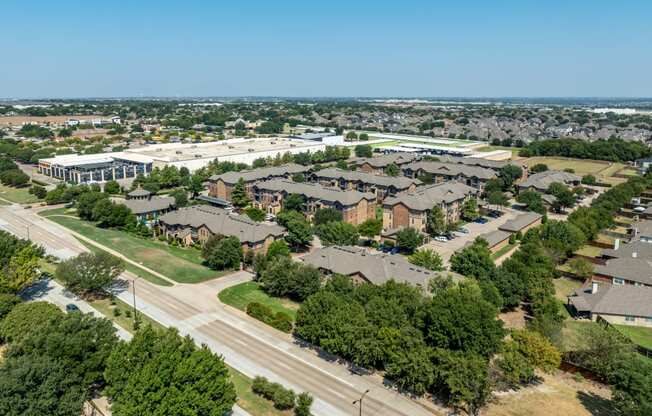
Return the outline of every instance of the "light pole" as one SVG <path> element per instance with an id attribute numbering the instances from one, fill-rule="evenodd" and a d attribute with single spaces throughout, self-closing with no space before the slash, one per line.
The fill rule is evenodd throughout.
<path id="1" fill-rule="evenodd" d="M 137 329 L 138 321 L 136 303 L 136 280 L 135 276 L 132 280 L 132 285 L 133 301 L 134 321 L 134 329 Z"/>
<path id="2" fill-rule="evenodd" d="M 367 393 L 369 393 L 370 390 L 368 389 L 361 395 L 360 399 L 353 401 L 353 405 L 357 405 L 355 404 L 359 403 L 359 416 L 362 416 L 362 412 L 363 400 Z"/>
<path id="3" fill-rule="evenodd" d="M 31 224 L 27 224 L 26 226 L 25 224 L 26 230 L 27 240 L 30 240 L 30 228 Z"/>

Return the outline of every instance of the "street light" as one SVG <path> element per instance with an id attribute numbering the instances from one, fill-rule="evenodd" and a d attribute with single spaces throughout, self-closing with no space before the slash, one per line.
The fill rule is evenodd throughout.
<path id="1" fill-rule="evenodd" d="M 137 278 L 135 276 L 132 280 L 132 285 L 133 301 L 134 321 L 134 329 L 137 329 L 138 318 L 137 314 L 136 301 L 136 282 Z"/>
<path id="2" fill-rule="evenodd" d="M 26 226 L 25 224 L 26 230 L 27 240 L 30 240 L 30 232 L 29 232 L 31 224 L 27 224 Z"/>
<path id="3" fill-rule="evenodd" d="M 362 410 L 363 400 L 367 393 L 371 392 L 370 391 L 368 388 L 361 396 L 360 399 L 353 401 L 352 404 L 355 405 L 358 403 L 359 403 L 359 416 L 362 416 Z"/>

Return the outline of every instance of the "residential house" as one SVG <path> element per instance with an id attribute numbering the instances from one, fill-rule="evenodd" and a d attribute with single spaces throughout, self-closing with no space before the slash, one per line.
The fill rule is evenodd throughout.
<path id="1" fill-rule="evenodd" d="M 638 287 L 630 285 L 617 285 L 601 284 L 592 281 L 591 285 L 576 291 L 568 298 L 568 303 L 576 316 L 585 317 L 595 321 L 599 318 L 613 324 L 652 327 L 652 287 Z"/>
<path id="2" fill-rule="evenodd" d="M 138 221 L 147 224 L 155 222 L 162 215 L 176 208 L 176 201 L 174 197 L 164 196 L 155 196 L 150 192 L 141 188 L 139 188 L 127 194 L 127 199 L 114 198 L 115 202 L 123 204 L 129 208 L 136 217 Z"/>
<path id="3" fill-rule="evenodd" d="M 434 206 L 440 207 L 445 217 L 447 222 L 456 222 L 460 220 L 462 206 L 468 199 L 477 197 L 478 191 L 477 189 L 456 181 L 451 181 L 419 187 L 412 191 L 402 192 L 393 197 L 386 198 L 383 203 L 383 229 L 393 229 L 409 227 L 425 232 L 428 214 Z"/>
<path id="4" fill-rule="evenodd" d="M 418 178 L 423 175 L 427 175 L 431 176 L 434 183 L 439 183 L 449 181 L 457 181 L 482 191 L 487 181 L 497 177 L 497 173 L 493 170 L 480 167 L 467 165 L 458 163 L 445 163 L 434 161 L 420 161 L 403 165 L 401 168 L 405 176 L 412 178 Z"/>
<path id="5" fill-rule="evenodd" d="M 271 225 L 255 222 L 246 217 L 233 215 L 219 208 L 203 205 L 195 205 L 167 213 L 159 218 L 160 233 L 168 238 L 176 239 L 184 244 L 189 245 L 196 242 L 203 243 L 213 235 L 233 236 L 238 238 L 244 251 L 265 252 L 273 241 L 283 238 L 285 234 L 285 229 L 277 225 Z"/>
<path id="6" fill-rule="evenodd" d="M 639 257 L 637 252 L 631 252 L 631 257 L 623 257 L 606 260 L 605 264 L 595 264 L 592 279 L 593 281 L 606 283 L 615 285 L 652 286 L 652 259 Z"/>
<path id="7" fill-rule="evenodd" d="M 219 175 L 214 175 L 209 178 L 209 196 L 229 201 L 231 201 L 231 194 L 234 187 L 242 177 L 245 185 L 245 190 L 249 197 L 253 199 L 252 186 L 258 182 L 273 179 L 284 178 L 288 179 L 297 174 L 302 174 L 307 172 L 310 168 L 297 164 L 292 163 L 284 165 L 236 172 L 229 172 Z"/>
<path id="8" fill-rule="evenodd" d="M 305 203 L 304 211 L 310 219 L 319 208 L 332 208 L 342 213 L 343 220 L 355 225 L 360 224 L 366 220 L 375 218 L 376 198 L 375 194 L 352 190 L 346 191 L 336 188 L 323 186 L 316 183 L 300 183 L 282 179 L 275 179 L 267 181 L 259 182 L 253 185 L 253 205 L 271 214 L 277 214 L 283 207 L 284 200 L 288 195 L 295 194 L 303 196 Z"/>
<path id="9" fill-rule="evenodd" d="M 402 177 L 393 177 L 385 175 L 380 175 L 359 171 L 351 171 L 334 168 L 327 168 L 315 172 L 311 174 L 311 180 L 325 186 L 338 187 L 343 190 L 356 190 L 360 192 L 367 192 L 375 194 L 377 202 L 381 202 L 388 196 L 395 196 L 397 193 L 405 191 L 414 191 L 421 182 L 417 179 Z"/>

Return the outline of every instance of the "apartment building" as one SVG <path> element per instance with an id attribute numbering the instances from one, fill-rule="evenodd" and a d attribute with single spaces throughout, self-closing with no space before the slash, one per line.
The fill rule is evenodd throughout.
<path id="1" fill-rule="evenodd" d="M 288 195 L 295 194 L 301 195 L 305 202 L 304 211 L 310 219 L 319 208 L 332 208 L 342 213 L 344 221 L 357 225 L 371 218 L 375 218 L 376 198 L 375 194 L 352 190 L 346 191 L 336 188 L 323 186 L 317 183 L 300 183 L 282 179 L 275 179 L 267 181 L 258 182 L 252 186 L 254 206 L 264 210 L 268 213 L 276 214 L 282 209 L 284 200 Z"/>
<path id="2" fill-rule="evenodd" d="M 387 196 L 396 196 L 399 192 L 410 191 L 414 191 L 417 186 L 421 184 L 421 180 L 404 177 L 392 177 L 385 175 L 377 175 L 370 173 L 359 171 L 351 171 L 334 168 L 328 168 L 311 173 L 310 177 L 311 181 L 316 182 L 324 186 L 335 187 L 344 190 L 354 190 L 367 193 L 373 193 L 376 197 L 377 202 L 382 202 Z"/>
<path id="3" fill-rule="evenodd" d="M 394 164 L 400 167 L 405 164 L 415 161 L 418 157 L 418 155 L 414 153 L 402 152 L 392 153 L 370 158 L 361 158 L 356 160 L 355 163 L 358 171 L 376 174 L 383 174 L 388 166 Z"/>
<path id="4" fill-rule="evenodd" d="M 214 175 L 209 178 L 209 196 L 231 201 L 231 194 L 234 187 L 242 177 L 248 197 L 253 199 L 253 186 L 256 182 L 280 178 L 289 179 L 296 174 L 302 174 L 308 172 L 309 168 L 298 164 L 291 163 L 279 166 L 248 170 L 237 172 L 229 172 L 219 175 Z"/>
<path id="5" fill-rule="evenodd" d="M 446 163 L 435 161 L 419 161 L 403 165 L 401 169 L 406 177 L 413 178 L 417 178 L 423 176 L 431 176 L 433 183 L 440 183 L 448 181 L 457 181 L 482 191 L 487 181 L 497 177 L 497 173 L 494 170 L 472 165 L 467 165 L 459 163 Z"/>
<path id="6" fill-rule="evenodd" d="M 414 228 L 425 233 L 428 214 L 435 206 L 440 207 L 448 222 L 455 222 L 460 220 L 462 206 L 466 200 L 477 197 L 479 193 L 478 189 L 456 181 L 450 181 L 421 187 L 409 192 L 402 192 L 393 197 L 387 197 L 383 203 L 383 228 L 387 230 L 408 227 Z"/>

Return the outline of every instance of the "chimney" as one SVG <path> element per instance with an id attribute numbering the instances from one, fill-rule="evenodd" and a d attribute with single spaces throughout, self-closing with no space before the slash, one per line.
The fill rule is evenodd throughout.
<path id="1" fill-rule="evenodd" d="M 594 294 L 598 292 L 598 288 L 599 286 L 597 282 L 592 282 L 591 290 L 591 294 Z"/>
<path id="2" fill-rule="evenodd" d="M 632 252 L 632 258 L 637 258 L 637 252 Z"/>
<path id="3" fill-rule="evenodd" d="M 617 250 L 618 250 L 620 245 L 620 239 L 618 238 L 616 238 L 614 244 L 614 248 L 612 249 Z"/>

